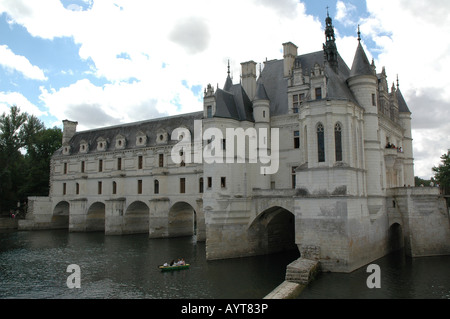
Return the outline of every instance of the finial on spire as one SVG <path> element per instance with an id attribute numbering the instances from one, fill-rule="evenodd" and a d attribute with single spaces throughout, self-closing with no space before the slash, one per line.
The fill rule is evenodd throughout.
<path id="1" fill-rule="evenodd" d="M 397 91 L 399 88 L 399 78 L 397 73 Z"/>
<path id="2" fill-rule="evenodd" d="M 361 37 L 360 26 L 358 23 L 358 30 L 357 35 L 358 33 L 358 39 L 357 37 L 358 41 L 361 41 Z"/>
<path id="3" fill-rule="evenodd" d="M 230 74 L 230 61 L 228 58 L 228 71 L 227 72 L 229 76 Z"/>
<path id="4" fill-rule="evenodd" d="M 329 9 L 328 11 L 329 7 L 329 6 L 326 7 L 327 11 L 327 17 L 329 17 Z"/>

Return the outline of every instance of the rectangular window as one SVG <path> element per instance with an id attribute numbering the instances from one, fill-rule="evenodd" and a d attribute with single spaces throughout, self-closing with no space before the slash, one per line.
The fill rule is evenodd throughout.
<path id="1" fill-rule="evenodd" d="M 375 106 L 376 106 L 376 95 L 374 94 L 372 94 L 372 105 Z"/>
<path id="2" fill-rule="evenodd" d="M 180 193 L 185 193 L 185 178 L 180 178 Z"/>
<path id="3" fill-rule="evenodd" d="M 199 181 L 199 193 L 203 193 L 204 185 L 203 185 L 204 183 L 203 178 L 200 178 Z"/>
<path id="4" fill-rule="evenodd" d="M 63 183 L 63 195 L 66 195 L 66 183 Z"/>
<path id="5" fill-rule="evenodd" d="M 112 187 L 112 194 L 117 194 L 117 183 L 114 181 L 113 180 Z"/>
<path id="6" fill-rule="evenodd" d="M 159 182 L 160 181 L 156 180 L 154 182 L 154 194 L 159 194 Z"/>
<path id="7" fill-rule="evenodd" d="M 226 139 L 222 139 L 222 149 L 225 150 L 226 150 Z"/>
<path id="8" fill-rule="evenodd" d="M 159 167 L 164 167 L 164 154 L 159 154 Z"/>
<path id="9" fill-rule="evenodd" d="M 67 163 L 64 163 L 64 174 L 67 174 Z"/>
<path id="10" fill-rule="evenodd" d="M 296 176 L 295 171 L 297 167 L 298 166 L 294 166 L 293 168 L 292 166 L 291 172 L 292 178 L 291 176 L 292 180 L 292 188 L 295 189 L 296 187 Z"/>
<path id="11" fill-rule="evenodd" d="M 138 180 L 138 188 L 137 190 L 138 194 L 142 194 L 142 180 Z"/>
<path id="12" fill-rule="evenodd" d="M 322 99 L 322 94 L 321 87 L 317 88 L 315 88 L 315 94 L 316 100 L 321 99 Z"/>
<path id="13" fill-rule="evenodd" d="M 117 170 L 120 170 L 118 171 L 122 170 L 122 160 L 121 158 L 117 158 Z"/>
<path id="14" fill-rule="evenodd" d="M 98 194 L 102 194 L 102 182 L 98 182 Z"/>
<path id="15" fill-rule="evenodd" d="M 299 99 L 299 95 L 295 94 L 293 96 L 293 113 L 298 113 L 298 109 L 300 105 Z"/>
<path id="16" fill-rule="evenodd" d="M 300 135 L 299 131 L 294 131 L 294 148 L 296 149 L 300 148 Z"/>
<path id="17" fill-rule="evenodd" d="M 208 183 L 207 187 L 210 188 L 212 187 L 212 177 L 208 177 L 207 179 L 207 183 Z"/>
<path id="18" fill-rule="evenodd" d="M 80 191 L 79 183 L 76 183 L 76 195 L 78 195 Z"/>
<path id="19" fill-rule="evenodd" d="M 84 173 L 85 171 L 85 163 L 83 160 L 81 163 L 81 173 Z"/>
<path id="20" fill-rule="evenodd" d="M 98 171 L 101 172 L 103 171 L 103 162 L 100 158 L 98 166 Z"/>
<path id="21" fill-rule="evenodd" d="M 207 118 L 212 118 L 212 106 L 210 105 L 208 106 L 207 107 Z"/>
<path id="22" fill-rule="evenodd" d="M 221 188 L 226 188 L 226 177 L 221 177 Z"/>
<path id="23" fill-rule="evenodd" d="M 143 156 L 138 156 L 138 169 L 142 169 L 143 167 Z"/>

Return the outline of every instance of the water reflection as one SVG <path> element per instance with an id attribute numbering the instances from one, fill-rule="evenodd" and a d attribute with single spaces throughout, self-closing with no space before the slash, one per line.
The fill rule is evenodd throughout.
<path id="1" fill-rule="evenodd" d="M 330 298 L 393 299 L 414 299 L 418 298 L 422 299 L 427 298 L 439 299 L 443 298 L 450 299 L 450 256 L 443 256 L 412 258 L 405 256 L 404 251 L 399 250 L 373 262 L 375 264 L 379 265 L 381 270 L 381 288 L 377 289 L 369 289 L 366 284 L 366 280 L 370 274 L 366 272 L 367 266 L 360 268 L 349 274 L 337 273 L 322 273 L 299 295 L 299 299 Z"/>
<path id="2" fill-rule="evenodd" d="M 196 237 L 188 237 L 168 239 L 149 239 L 147 235 L 105 236 L 101 233 L 69 233 L 65 231 L 35 231 L 0 234 L 0 298 L 181 298 L 262 298 L 284 280 L 286 265 L 299 256 L 297 251 L 271 255 L 214 261 L 206 261 L 205 244 L 196 242 Z M 190 270 L 174 272 L 161 273 L 157 266 L 164 262 L 183 257 L 191 264 Z M 69 264 L 78 264 L 81 269 L 81 289 L 68 289 L 65 282 L 70 274 L 65 271 Z"/>

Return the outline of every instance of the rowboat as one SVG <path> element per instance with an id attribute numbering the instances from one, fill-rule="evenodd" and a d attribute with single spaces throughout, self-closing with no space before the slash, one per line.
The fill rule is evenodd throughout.
<path id="1" fill-rule="evenodd" d="M 187 269 L 189 268 L 190 264 L 184 264 L 186 265 L 169 266 L 159 266 L 159 268 L 162 272 L 171 271 Z"/>

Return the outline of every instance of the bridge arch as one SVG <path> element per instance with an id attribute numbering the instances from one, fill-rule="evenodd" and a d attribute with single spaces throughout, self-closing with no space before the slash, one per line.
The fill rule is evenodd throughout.
<path id="1" fill-rule="evenodd" d="M 90 205 L 89 209 L 87 210 L 86 219 L 86 231 L 105 231 L 105 214 L 106 208 L 104 203 L 102 202 L 94 202 L 94 203 Z"/>
<path id="2" fill-rule="evenodd" d="M 169 237 L 173 237 L 190 236 L 194 235 L 196 230 L 197 214 L 193 206 L 185 201 L 179 201 L 172 205 L 169 211 L 168 218 L 168 229 Z"/>
<path id="3" fill-rule="evenodd" d="M 402 227 L 399 223 L 395 222 L 390 225 L 390 226 L 388 230 L 387 242 L 388 248 L 388 252 L 392 252 L 400 249 L 404 247 L 403 231 Z"/>
<path id="4" fill-rule="evenodd" d="M 284 251 L 297 249 L 295 242 L 295 216 L 292 212 L 285 208 L 280 206 L 273 206 L 261 212 L 252 222 L 248 229 L 248 233 L 249 243 L 256 254 L 269 254 Z"/>
<path id="5" fill-rule="evenodd" d="M 124 215 L 123 224 L 123 234 L 142 233 L 149 233 L 149 209 L 148 205 L 141 201 L 133 201 L 127 208 Z"/>
<path id="6" fill-rule="evenodd" d="M 52 224 L 53 224 L 55 228 L 69 228 L 69 222 L 70 204 L 66 201 L 61 201 L 54 207 L 52 215 Z"/>

